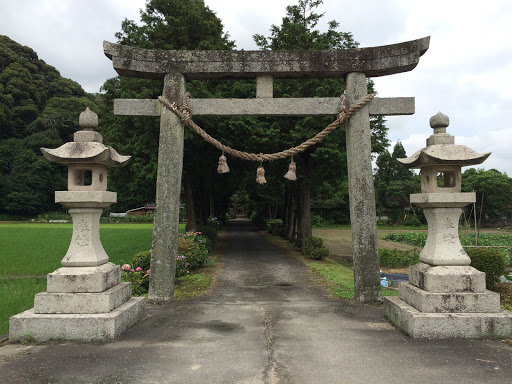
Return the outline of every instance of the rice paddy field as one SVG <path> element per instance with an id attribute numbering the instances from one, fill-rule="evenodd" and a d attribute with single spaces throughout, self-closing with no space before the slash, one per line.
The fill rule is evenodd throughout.
<path id="1" fill-rule="evenodd" d="M 61 267 L 61 262 L 69 246 L 72 234 L 72 224 L 57 224 L 17 223 L 15 224 L 0 224 L 0 335 L 8 333 L 8 321 L 11 316 L 33 307 L 33 299 L 35 294 L 46 290 L 46 275 Z M 111 262 L 119 264 L 129 263 L 132 257 L 139 252 L 149 250 L 152 242 L 152 224 L 100 224 L 100 235 L 103 246 Z M 180 232 L 184 232 L 184 225 L 180 223 Z"/>

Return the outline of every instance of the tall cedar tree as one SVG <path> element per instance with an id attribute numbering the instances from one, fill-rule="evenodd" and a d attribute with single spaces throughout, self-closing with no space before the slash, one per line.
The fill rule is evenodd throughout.
<path id="1" fill-rule="evenodd" d="M 114 117 L 111 112 L 114 98 L 156 98 L 162 93 L 162 81 L 156 81 L 118 77 L 107 81 L 103 86 L 105 93 L 104 113 L 105 117 L 104 134 L 112 145 L 117 145 L 120 152 L 132 155 L 130 166 L 112 172 L 112 183 L 115 189 L 122 188 L 125 192 L 119 200 L 118 209 L 125 209 L 154 201 L 155 195 L 159 126 L 159 119 L 147 117 Z M 116 34 L 117 41 L 121 44 L 151 49 L 180 50 L 215 50 L 232 49 L 234 44 L 223 30 L 223 26 L 220 20 L 210 8 L 205 5 L 203 0 L 151 0 L 146 3 L 145 10 L 140 12 L 140 25 L 126 18 L 122 23 L 122 31 Z M 193 229 L 194 215 L 193 200 L 190 194 L 195 191 L 195 201 L 200 203 L 198 209 L 204 222 L 209 212 L 209 201 L 214 192 L 215 183 L 214 174 L 215 168 L 209 165 L 216 163 L 215 153 L 210 147 L 190 131 L 186 130 L 184 164 L 185 188 L 189 226 Z M 187 89 L 195 97 L 214 97 L 223 91 L 222 85 L 214 82 L 191 81 L 187 85 Z M 210 132 L 215 132 L 216 124 L 215 119 L 197 121 Z M 204 161 L 208 166 L 201 165 Z"/>
<path id="2" fill-rule="evenodd" d="M 299 177 L 297 198 L 298 202 L 296 213 L 299 220 L 297 231 L 298 237 L 309 237 L 312 233 L 310 206 L 311 195 L 315 207 L 342 210 L 345 214 L 338 215 L 337 222 L 348 218 L 347 171 L 345 133 L 344 128 L 339 128 L 328 136 L 322 143 L 303 153 L 296 159 Z M 270 36 L 254 35 L 254 40 L 262 50 L 317 50 L 354 48 L 358 46 L 351 33 L 336 31 L 340 23 L 330 20 L 326 33 L 315 29 L 323 16 L 314 11 L 322 4 L 322 0 L 299 0 L 298 4 L 286 7 L 286 14 L 280 26 L 272 25 L 270 29 Z M 339 79 L 312 79 L 308 80 L 275 80 L 274 93 L 276 97 L 339 97 L 344 87 L 343 81 Z M 316 134 L 328 125 L 335 117 L 316 118 L 308 117 L 295 119 L 279 119 L 279 137 L 284 148 L 297 145 Z M 387 129 L 382 118 L 374 118 L 371 123 L 373 152 L 381 152 L 388 146 Z M 284 213 L 288 238 L 294 232 L 290 228 L 295 221 L 290 213 L 295 185 L 289 185 L 287 189 L 288 196 L 287 201 L 288 209 Z M 369 92 L 373 93 L 373 83 L 369 80 Z"/>

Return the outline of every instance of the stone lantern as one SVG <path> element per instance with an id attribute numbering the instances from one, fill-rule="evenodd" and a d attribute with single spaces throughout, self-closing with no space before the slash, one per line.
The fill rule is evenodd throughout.
<path id="1" fill-rule="evenodd" d="M 116 202 L 117 194 L 107 190 L 107 168 L 124 166 L 131 157 L 119 155 L 112 147 L 104 145 L 102 135 L 94 130 L 98 125 L 98 116 L 88 108 L 79 116 L 79 124 L 83 130 L 75 132 L 73 142 L 69 142 L 56 149 L 40 148 L 48 161 L 68 165 L 68 190 L 55 192 L 55 201 L 65 206 L 71 215 L 73 223 L 73 233 L 69 248 L 61 263 L 63 267 L 47 275 L 47 292 L 36 294 L 33 308 L 10 318 L 10 339 L 19 340 L 29 335 L 39 341 L 54 339 L 80 341 L 98 341 L 115 338 L 140 318 L 143 309 L 144 299 L 131 297 L 131 283 L 120 282 L 120 267 L 108 261 L 108 257 L 100 241 L 99 220 L 104 208 Z"/>
<path id="2" fill-rule="evenodd" d="M 471 260 L 460 243 L 458 227 L 463 207 L 476 201 L 475 192 L 461 192 L 461 167 L 479 164 L 486 160 L 490 153 L 480 154 L 463 145 L 455 145 L 455 138 L 446 132 L 449 121 L 449 117 L 439 112 L 429 120 L 434 132 L 427 140 L 427 146 L 405 159 L 398 160 L 408 168 L 420 169 L 421 179 L 421 193 L 410 196 L 411 203 L 422 207 L 428 223 L 428 236 L 426 244 L 420 254 L 419 263 L 410 268 L 409 282 L 400 284 L 398 297 L 385 298 L 386 314 L 391 321 L 414 337 L 444 338 L 449 337 L 512 337 L 512 314 L 506 311 L 501 311 L 499 294 L 486 290 L 485 274 L 470 266 Z"/>

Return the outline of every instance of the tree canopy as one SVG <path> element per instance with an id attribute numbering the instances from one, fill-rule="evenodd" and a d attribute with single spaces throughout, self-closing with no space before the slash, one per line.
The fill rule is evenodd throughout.
<path id="1" fill-rule="evenodd" d="M 55 148 L 72 139 L 73 132 L 77 129 L 79 114 L 88 106 L 94 109 L 96 96 L 86 94 L 80 85 L 72 80 L 63 78 L 55 68 L 47 64 L 30 48 L 19 44 L 5 36 L 0 36 L 0 180 L 0 213 L 18 215 L 32 215 L 58 208 L 53 202 L 55 190 L 64 189 L 66 185 L 66 172 L 65 167 L 49 163 L 42 155 L 39 148 L 44 147 Z"/>
<path id="2" fill-rule="evenodd" d="M 479 220 L 483 223 L 494 223 L 499 224 L 505 219 L 509 219 L 512 214 L 512 179 L 506 173 L 502 173 L 495 169 L 486 170 L 482 169 L 469 168 L 462 174 L 462 190 L 466 192 L 476 192 L 476 213 Z"/>

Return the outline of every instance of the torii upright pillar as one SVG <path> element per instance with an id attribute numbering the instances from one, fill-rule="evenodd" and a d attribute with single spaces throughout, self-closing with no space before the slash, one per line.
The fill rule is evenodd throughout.
<path id="1" fill-rule="evenodd" d="M 164 302 L 174 299 L 174 288 L 176 261 L 179 218 L 179 205 L 181 186 L 181 180 L 183 164 L 184 138 L 184 126 L 180 119 L 173 113 L 162 108 L 160 118 L 160 127 L 158 161 L 156 206 L 157 210 L 154 223 L 152 243 L 152 253 L 162 257 L 151 257 L 151 270 L 148 296 L 148 300 L 154 302 Z M 185 92 L 185 77 L 180 73 L 167 74 L 164 78 L 163 96 L 172 102 L 181 102 Z"/>
<path id="2" fill-rule="evenodd" d="M 366 78 L 389 75 L 413 70 L 429 46 L 429 36 L 421 39 L 385 46 L 342 50 L 312 51 L 165 51 L 142 49 L 104 42 L 104 53 L 112 60 L 114 68 L 120 75 L 138 78 L 164 79 L 164 97 L 179 104 L 184 91 L 184 80 L 229 79 L 257 78 L 257 97 L 253 99 L 190 99 L 193 116 L 282 116 L 337 115 L 339 106 L 339 98 L 272 98 L 273 78 L 345 78 L 347 108 L 352 106 L 368 94 Z M 380 286 L 375 206 L 371 161 L 370 115 L 405 115 L 414 113 L 414 98 L 376 98 L 354 114 L 347 124 L 347 145 L 349 177 L 350 211 L 352 228 L 354 267 L 355 299 L 360 302 L 372 302 L 380 299 Z M 154 228 L 149 301 L 160 302 L 171 300 L 173 296 L 176 248 L 179 215 L 178 208 L 183 156 L 183 126 L 171 111 L 165 111 L 158 100 L 135 100 L 123 99 L 114 101 L 114 113 L 118 115 L 161 116 L 157 192 L 157 209 Z"/>

